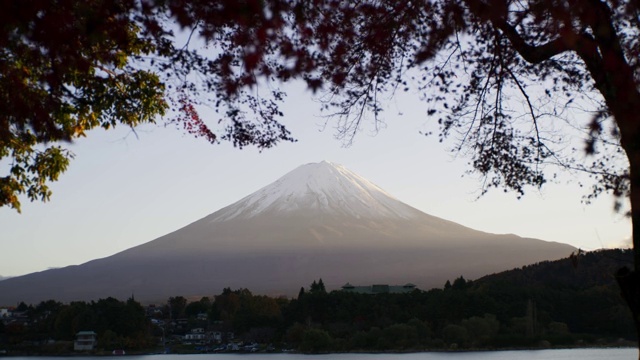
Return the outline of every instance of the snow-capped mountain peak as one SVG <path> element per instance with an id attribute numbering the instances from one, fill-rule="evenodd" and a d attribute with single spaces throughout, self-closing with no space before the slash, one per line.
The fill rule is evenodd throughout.
<path id="1" fill-rule="evenodd" d="M 359 218 L 369 218 L 392 217 L 411 218 L 419 211 L 399 201 L 371 182 L 340 165 L 325 161 L 318 163 L 310 163 L 299 167 L 286 174 L 271 184 L 227 207 L 220 210 L 212 215 L 211 221 L 220 221 L 243 218 L 250 218 L 263 213 L 284 213 L 310 211 L 342 216 L 347 215 Z"/>

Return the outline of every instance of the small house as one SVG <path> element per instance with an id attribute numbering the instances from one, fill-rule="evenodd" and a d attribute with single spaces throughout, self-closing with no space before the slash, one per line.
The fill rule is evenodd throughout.
<path id="1" fill-rule="evenodd" d="M 92 351 L 96 349 L 97 343 L 97 334 L 92 331 L 81 331 L 76 334 L 76 338 L 74 344 L 74 351 Z"/>
<path id="2" fill-rule="evenodd" d="M 188 344 L 203 344 L 206 340 L 206 335 L 203 328 L 195 328 L 190 331 L 190 333 L 185 334 L 183 339 L 183 343 Z"/>

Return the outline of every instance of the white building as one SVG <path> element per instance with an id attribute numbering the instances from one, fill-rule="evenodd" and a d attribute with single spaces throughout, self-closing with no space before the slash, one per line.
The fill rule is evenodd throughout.
<path id="1" fill-rule="evenodd" d="M 96 349 L 97 343 L 97 334 L 92 331 L 81 331 L 76 334 L 76 339 L 74 343 L 74 351 L 91 351 Z"/>
<path id="2" fill-rule="evenodd" d="M 206 335 L 203 328 L 194 328 L 196 329 L 192 329 L 190 333 L 184 335 L 184 343 L 199 344 L 200 344 L 204 343 L 206 339 Z"/>

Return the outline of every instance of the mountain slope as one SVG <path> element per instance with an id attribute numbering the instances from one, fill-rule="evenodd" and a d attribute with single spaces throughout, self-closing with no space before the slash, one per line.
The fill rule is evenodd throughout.
<path id="1" fill-rule="evenodd" d="M 422 288 L 442 285 L 446 279 L 461 275 L 471 278 L 544 260 L 566 257 L 575 249 L 568 245 L 523 238 L 513 235 L 498 235 L 481 232 L 424 213 L 399 201 L 368 181 L 339 165 L 322 162 L 300 166 L 269 185 L 248 196 L 185 227 L 157 239 L 106 258 L 92 261 L 85 264 L 31 274 L 0 282 L 0 304 L 13 304 L 19 301 L 33 302 L 53 298 L 58 300 L 93 299 L 110 296 L 124 298 L 134 294 L 138 300 L 163 301 L 169 296 L 206 295 L 219 292 L 224 287 L 246 287 L 257 293 L 294 295 L 301 286 L 321 277 L 330 289 L 347 283 L 413 283 Z"/>

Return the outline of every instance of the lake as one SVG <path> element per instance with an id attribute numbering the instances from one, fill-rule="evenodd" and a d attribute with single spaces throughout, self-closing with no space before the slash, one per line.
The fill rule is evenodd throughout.
<path id="1" fill-rule="evenodd" d="M 634 348 L 610 348 L 608 349 L 577 349 L 543 350 L 494 351 L 474 352 L 434 352 L 399 354 L 391 354 L 387 353 L 381 354 L 331 354 L 315 355 L 293 354 L 232 354 L 160 355 L 128 356 L 124 359 L 131 360 L 203 360 L 207 359 L 214 360 L 276 360 L 280 359 L 287 360 L 422 360 L 469 360 L 473 359 L 488 360 L 592 360 L 598 359 L 615 360 L 621 360 L 638 359 L 638 350 Z M 86 356 L 88 357 L 79 357 L 83 360 L 104 360 L 105 357 Z M 37 360 L 60 360 L 62 357 L 37 357 Z M 34 357 L 10 357 L 11 360 L 34 360 Z"/>

